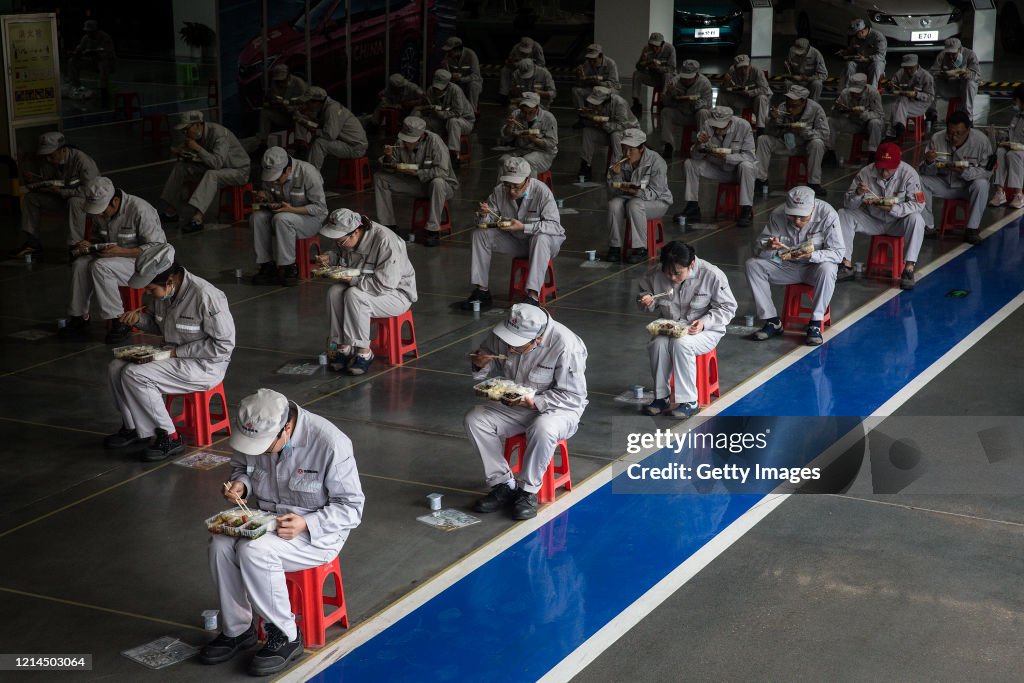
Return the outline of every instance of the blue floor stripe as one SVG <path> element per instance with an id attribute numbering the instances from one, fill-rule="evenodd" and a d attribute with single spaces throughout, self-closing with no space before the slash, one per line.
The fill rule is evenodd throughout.
<path id="1" fill-rule="evenodd" d="M 614 495 L 609 483 L 335 663 L 313 680 L 327 681 L 535 681 L 762 498 L 758 495 Z M 924 278 L 912 292 L 905 292 L 877 309 L 728 408 L 722 415 L 866 416 L 870 414 L 1024 289 L 1024 268 L 1020 267 L 1021 226 L 1015 222 Z M 966 298 L 945 297 L 953 289 L 971 290 Z M 815 435 L 821 446 L 828 435 Z"/>

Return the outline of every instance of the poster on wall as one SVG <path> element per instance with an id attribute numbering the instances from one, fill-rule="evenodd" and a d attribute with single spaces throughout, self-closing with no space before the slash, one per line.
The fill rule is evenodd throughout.
<path id="1" fill-rule="evenodd" d="M 28 21 L 13 21 L 5 23 L 6 62 L 9 66 L 11 113 L 12 122 L 28 119 L 58 115 L 58 98 L 59 76 L 57 69 L 57 62 L 53 53 L 54 40 L 52 19 L 40 19 Z"/>

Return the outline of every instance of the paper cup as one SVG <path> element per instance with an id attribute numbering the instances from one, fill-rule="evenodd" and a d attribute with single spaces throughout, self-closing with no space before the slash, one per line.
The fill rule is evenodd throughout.
<path id="1" fill-rule="evenodd" d="M 864 263 L 862 262 L 858 262 L 854 264 L 855 273 L 859 275 L 864 273 Z"/>
<path id="2" fill-rule="evenodd" d="M 320 355 L 319 353 L 318 361 L 320 366 L 326 366 L 328 363 L 328 357 L 326 353 L 321 353 Z"/>
<path id="3" fill-rule="evenodd" d="M 56 320 L 56 324 L 58 329 L 62 329 L 66 328 L 67 324 L 67 319 L 65 318 L 60 318 Z"/>
<path id="4" fill-rule="evenodd" d="M 32 262 L 32 253 L 28 253 L 24 255 L 24 260 L 26 264 L 31 264 Z"/>
<path id="5" fill-rule="evenodd" d="M 478 301 L 473 301 L 472 304 L 472 311 L 475 313 L 479 313 L 481 309 L 480 307 L 482 302 Z"/>
<path id="6" fill-rule="evenodd" d="M 744 325 L 747 327 L 754 327 L 754 315 L 745 315 L 744 318 Z"/>
<path id="7" fill-rule="evenodd" d="M 564 199 L 557 199 L 556 201 L 556 205 L 558 209 L 564 208 Z"/>
<path id="8" fill-rule="evenodd" d="M 588 261 L 595 261 L 596 259 L 596 250 L 586 250 L 586 256 Z"/>
<path id="9" fill-rule="evenodd" d="M 578 181 L 581 185 L 582 184 L 586 182 L 586 176 L 582 175 L 580 175 L 578 179 Z"/>
<path id="10" fill-rule="evenodd" d="M 430 509 L 433 511 L 437 511 L 441 510 L 442 506 L 442 494 L 438 493 L 432 493 L 425 496 L 428 498 Z"/>
<path id="11" fill-rule="evenodd" d="M 236 268 L 235 273 L 235 277 L 239 279 L 243 278 L 243 269 L 241 268 Z"/>
<path id="12" fill-rule="evenodd" d="M 203 620 L 205 630 L 214 631 L 218 630 L 218 620 L 219 610 L 206 610 L 201 613 Z"/>
<path id="13" fill-rule="evenodd" d="M 644 385 L 634 385 L 632 389 L 635 398 L 640 399 L 644 397 Z"/>

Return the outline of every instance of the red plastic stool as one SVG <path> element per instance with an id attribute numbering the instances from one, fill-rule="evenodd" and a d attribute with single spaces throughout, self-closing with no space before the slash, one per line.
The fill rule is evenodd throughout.
<path id="1" fill-rule="evenodd" d="M 804 295 L 813 302 L 814 291 L 813 287 L 804 283 L 786 285 L 785 295 L 781 321 L 784 330 L 801 330 L 805 329 L 810 320 L 813 309 L 810 305 L 804 307 L 803 302 Z M 831 326 L 831 319 L 830 306 L 828 306 L 823 317 L 822 324 L 824 329 Z"/>
<path id="2" fill-rule="evenodd" d="M 125 286 L 119 286 L 118 288 L 124 310 L 131 311 L 138 309 L 143 305 L 143 300 L 144 288 L 132 288 Z"/>
<path id="3" fill-rule="evenodd" d="M 899 279 L 904 269 L 904 240 L 903 236 L 875 235 L 871 237 L 869 248 L 869 257 L 866 267 L 866 276 L 878 275 L 886 278 Z"/>
<path id="4" fill-rule="evenodd" d="M 552 192 L 554 191 L 553 182 L 553 178 L 551 170 L 547 170 L 537 174 L 537 180 L 538 180 L 548 186 L 548 187 Z"/>
<path id="5" fill-rule="evenodd" d="M 462 134 L 460 137 L 460 146 L 458 154 L 458 161 L 461 163 L 467 163 L 471 161 L 471 144 L 469 134 Z"/>
<path id="6" fill-rule="evenodd" d="M 848 160 L 850 164 L 858 164 L 867 158 L 868 154 L 864 148 L 865 136 L 861 133 L 855 133 L 852 138 Z"/>
<path id="7" fill-rule="evenodd" d="M 296 616 L 296 624 L 302 634 L 304 647 L 321 648 L 326 645 L 326 628 L 338 622 L 344 629 L 349 627 L 339 560 L 336 556 L 332 562 L 309 569 L 285 573 L 291 611 Z M 329 576 L 334 576 L 336 587 L 336 596 L 324 596 L 324 583 Z M 259 617 L 258 638 L 264 638 L 264 632 L 262 628 L 262 617 Z M 338 607 L 328 615 L 324 613 L 325 604 Z"/>
<path id="8" fill-rule="evenodd" d="M 740 117 L 747 121 L 751 126 L 756 128 L 756 123 L 754 120 L 754 113 L 752 108 L 743 108 L 741 111 Z"/>
<path id="9" fill-rule="evenodd" d="M 941 223 L 939 227 L 939 237 L 943 237 L 945 232 L 948 230 L 952 231 L 957 229 L 966 228 L 970 211 L 970 206 L 969 201 L 965 199 L 950 198 L 944 199 L 944 203 Z"/>
<path id="10" fill-rule="evenodd" d="M 808 163 L 807 156 L 803 155 L 794 155 L 789 157 L 785 179 L 785 189 L 788 190 L 796 186 L 802 185 L 806 185 L 808 181 Z"/>
<path id="11" fill-rule="evenodd" d="M 959 110 L 962 105 L 962 98 L 958 97 L 951 97 L 948 102 L 946 117 L 947 122 L 950 115 Z"/>
<path id="12" fill-rule="evenodd" d="M 349 188 L 361 192 L 372 187 L 373 181 L 368 157 L 363 156 L 356 159 L 339 159 L 337 174 L 338 178 L 337 182 L 340 188 Z"/>
<path id="13" fill-rule="evenodd" d="M 652 98 L 650 108 L 652 119 L 652 123 L 661 109 L 662 99 L 662 87 L 653 87 Z"/>
<path id="14" fill-rule="evenodd" d="M 571 491 L 572 487 L 569 458 L 566 440 L 559 440 L 556 446 L 555 452 L 543 476 L 541 488 L 538 492 L 538 502 L 543 503 L 549 503 L 555 500 L 557 489 L 564 487 L 566 491 Z M 527 444 L 525 433 L 507 437 L 505 441 L 504 456 L 510 467 L 512 473 L 518 475 L 522 466 L 522 460 Z M 557 465 L 556 460 L 561 460 Z"/>
<path id="15" fill-rule="evenodd" d="M 127 119 L 134 119 L 137 112 L 141 117 L 142 112 L 141 97 L 139 93 L 134 91 L 122 91 L 115 93 L 113 111 L 121 115 Z"/>
<path id="16" fill-rule="evenodd" d="M 415 358 L 419 358 L 412 312 L 409 310 L 397 316 L 382 318 L 371 318 L 371 325 L 376 326 L 377 335 L 371 342 L 371 350 L 376 356 L 386 357 L 390 365 L 402 365 L 405 354 L 412 353 Z M 407 322 L 409 337 L 403 335 Z"/>
<path id="17" fill-rule="evenodd" d="M 248 183 L 238 186 L 226 186 L 220 189 L 218 208 L 218 215 L 224 211 L 228 212 L 233 223 L 241 221 L 252 211 L 251 207 L 246 205 L 245 198 L 245 194 L 253 192 L 253 187 L 252 183 Z"/>
<path id="18" fill-rule="evenodd" d="M 518 298 L 527 296 L 526 286 L 529 270 L 529 258 L 513 258 L 508 295 L 509 300 L 514 301 Z M 549 298 L 554 299 L 557 295 L 553 262 L 549 260 L 544 282 L 538 295 L 538 301 L 542 304 Z"/>
<path id="19" fill-rule="evenodd" d="M 396 136 L 400 128 L 400 111 L 396 108 L 385 108 L 381 110 L 381 119 L 380 123 L 383 128 L 386 135 L 391 136 Z"/>
<path id="20" fill-rule="evenodd" d="M 296 239 L 296 245 L 295 249 L 296 257 L 296 264 L 298 268 L 300 279 L 309 279 L 311 276 L 311 266 L 314 261 L 311 251 L 315 250 L 317 257 L 321 254 L 319 235 L 314 235 L 310 237 Z"/>
<path id="21" fill-rule="evenodd" d="M 696 136 L 699 131 L 699 127 L 697 126 L 684 125 L 680 143 L 680 157 L 684 159 L 689 158 L 690 154 L 690 149 Z"/>
<path id="22" fill-rule="evenodd" d="M 204 447 L 212 444 L 212 435 L 223 429 L 230 435 L 231 428 L 223 382 L 210 389 L 183 394 L 169 394 L 165 396 L 165 406 L 180 436 L 188 435 L 194 439 L 196 446 Z M 219 396 L 221 403 L 221 410 L 215 414 L 211 409 L 212 400 Z M 182 411 L 176 413 L 172 411 L 173 402 L 179 398 L 183 399 Z"/>
<path id="23" fill-rule="evenodd" d="M 900 139 L 902 145 L 909 136 L 913 142 L 923 141 L 925 136 L 925 120 L 923 114 L 918 116 L 908 117 L 905 122 L 904 132 Z"/>
<path id="24" fill-rule="evenodd" d="M 430 205 L 430 200 L 425 198 L 418 198 L 414 200 L 411 224 L 411 231 L 425 230 L 427 221 L 429 217 Z M 448 203 L 446 200 L 445 202 L 439 227 L 439 235 L 451 234 L 452 228 Z"/>
<path id="25" fill-rule="evenodd" d="M 148 134 L 153 145 L 159 145 L 164 138 L 170 143 L 172 136 L 168 115 L 164 113 L 156 113 L 142 115 L 142 136 L 144 140 Z"/>
<path id="26" fill-rule="evenodd" d="M 663 222 L 661 218 L 653 218 L 647 220 L 647 240 L 646 245 L 649 259 L 653 259 L 657 257 L 660 249 L 666 244 L 665 235 Z M 632 231 L 630 222 L 627 218 L 627 226 L 625 232 L 625 240 L 624 249 L 632 249 L 631 238 Z"/>
<path id="27" fill-rule="evenodd" d="M 695 356 L 696 368 L 696 381 L 698 397 L 698 403 L 702 408 L 710 405 L 712 396 L 720 398 L 721 394 L 719 384 L 717 349 L 710 350 L 712 351 Z M 670 373 L 669 381 L 670 399 L 674 393 L 674 374 Z"/>
<path id="28" fill-rule="evenodd" d="M 740 214 L 739 196 L 740 188 L 739 183 L 720 182 L 718 186 L 716 201 L 715 219 L 717 219 L 722 216 L 738 218 Z"/>

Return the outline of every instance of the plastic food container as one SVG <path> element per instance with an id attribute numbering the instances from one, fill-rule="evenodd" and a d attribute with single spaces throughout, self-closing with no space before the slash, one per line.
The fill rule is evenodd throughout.
<path id="1" fill-rule="evenodd" d="M 535 389 L 519 385 L 510 380 L 502 378 L 491 378 L 479 383 L 473 387 L 475 392 L 478 396 L 508 404 L 512 404 L 524 398 L 533 398 L 535 394 Z"/>
<path id="2" fill-rule="evenodd" d="M 115 358 L 129 362 L 139 364 L 167 359 L 171 357 L 172 347 L 160 347 L 152 345 L 131 345 L 114 348 L 113 351 Z"/>
<path id="3" fill-rule="evenodd" d="M 358 276 L 361 272 L 360 268 L 355 268 L 340 266 L 326 266 L 328 267 L 319 268 L 312 271 L 313 275 L 320 277 L 337 280 Z"/>
<path id="4" fill-rule="evenodd" d="M 687 324 L 683 322 L 666 319 L 657 319 L 647 325 L 647 330 L 652 337 L 657 336 L 668 336 L 678 338 L 685 336 L 687 333 Z"/>
<path id="5" fill-rule="evenodd" d="M 260 510 L 255 510 L 250 514 L 237 507 L 216 514 L 205 520 L 206 527 L 210 533 L 221 534 L 235 537 L 258 538 L 268 532 L 276 529 L 276 514 Z"/>

